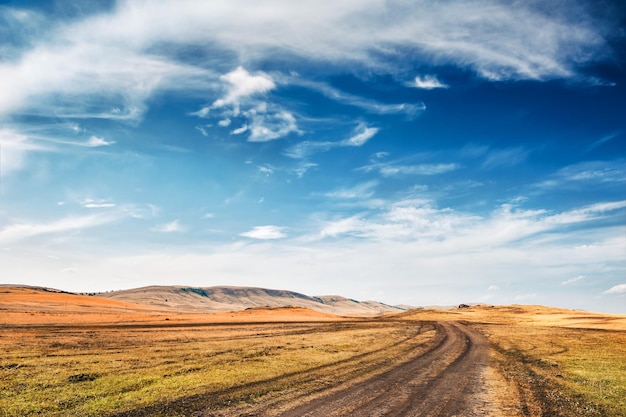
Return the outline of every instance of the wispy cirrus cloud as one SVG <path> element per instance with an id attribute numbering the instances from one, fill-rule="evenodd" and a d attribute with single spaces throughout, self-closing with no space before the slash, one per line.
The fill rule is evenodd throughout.
<path id="1" fill-rule="evenodd" d="M 551 213 L 543 209 L 521 209 L 510 203 L 503 204 L 486 217 L 457 211 L 450 208 L 437 208 L 433 201 L 426 199 L 408 199 L 395 202 L 369 216 L 365 214 L 332 220 L 321 226 L 320 237 L 347 234 L 375 240 L 403 240 L 409 238 L 425 241 L 453 242 L 457 249 L 504 246 L 521 242 L 526 239 L 548 232 L 556 232 L 573 225 L 591 224 L 608 216 L 619 216 L 626 207 L 626 201 L 604 202 L 557 213 Z M 324 230 L 333 230 L 332 235 Z"/>
<path id="2" fill-rule="evenodd" d="M 515 148 L 501 149 L 492 149 L 487 152 L 482 163 L 482 167 L 486 169 L 494 169 L 502 167 L 508 167 L 517 165 L 526 160 L 531 151 L 520 146 Z"/>
<path id="3" fill-rule="evenodd" d="M 616 161 L 588 161 L 573 165 L 568 166 L 559 170 L 556 174 L 557 177 L 569 182 L 579 182 L 583 181 L 598 182 L 622 182 L 626 181 L 626 174 L 625 161 L 618 160 Z"/>
<path id="4" fill-rule="evenodd" d="M 589 152 L 602 145 L 622 135 L 622 132 L 614 132 L 612 133 L 604 136 L 588 145 L 585 149 L 586 152 Z"/>
<path id="5" fill-rule="evenodd" d="M 177 219 L 170 222 L 154 226 L 151 230 L 155 232 L 164 233 L 179 233 L 184 232 L 188 229 L 183 225 L 182 225 L 179 219 Z"/>
<path id="6" fill-rule="evenodd" d="M 328 141 L 303 141 L 285 150 L 285 155 L 291 158 L 298 159 L 306 158 L 316 153 L 329 151 L 334 148 L 353 147 L 359 147 L 365 144 L 379 132 L 379 128 L 366 126 L 368 125 L 362 122 L 361 121 L 353 131 L 351 136 L 343 140 L 334 142 Z"/>
<path id="7" fill-rule="evenodd" d="M 42 113 L 42 107 L 54 106 L 65 115 L 137 119 L 146 108 L 146 99 L 156 92 L 164 90 L 214 89 L 218 77 L 202 62 L 192 65 L 181 62 L 167 45 L 210 45 L 217 51 L 237 54 L 252 62 L 272 56 L 297 56 L 321 62 L 335 61 L 369 67 L 393 68 L 386 60 L 393 57 L 397 50 L 410 51 L 422 60 L 470 68 L 483 77 L 494 80 L 565 78 L 576 76 L 578 65 L 601 59 L 606 55 L 605 30 L 583 6 L 570 7 L 569 3 L 556 4 L 548 11 L 531 3 L 511 3 L 497 0 L 439 2 L 429 1 L 409 5 L 393 2 L 343 0 L 327 6 L 307 1 L 297 2 L 246 4 L 244 14 L 240 2 L 199 6 L 195 1 L 121 2 L 111 10 L 80 19 L 46 25 L 45 39 L 12 46 L 12 52 L 0 65 L 0 115 L 19 110 Z M 5 19 L 35 21 L 38 14 L 5 6 L 0 12 Z M 233 100 L 247 88 L 269 88 L 271 83 L 257 79 L 264 84 L 250 84 L 221 99 Z M 221 68 L 234 64 L 235 59 L 211 60 Z M 293 25 L 293 20 L 305 16 L 306 24 Z M 381 9 L 394 20 L 380 19 Z M 81 107 L 75 106 L 76 98 L 81 98 Z M 34 35 L 41 35 L 42 31 L 33 30 Z"/>
<path id="8" fill-rule="evenodd" d="M 191 79 L 197 79 L 202 75 L 206 76 L 206 71 L 153 56 L 143 55 L 128 50 L 121 44 L 116 46 L 78 41 L 71 41 L 67 47 L 61 48 L 57 45 L 42 45 L 25 53 L 18 62 L 0 62 L 0 86 L 5 92 L 0 100 L 0 114 L 9 114 L 16 111 L 37 115 L 70 118 L 90 118 L 113 119 L 123 121 L 139 121 L 146 108 L 145 100 L 158 90 L 170 88 L 178 81 L 187 84 L 191 84 L 180 79 L 186 75 Z M 109 60 L 109 56 L 116 56 L 116 60 Z M 1 80 L 12 80 L 4 84 Z"/>
<path id="9" fill-rule="evenodd" d="M 93 135 L 92 135 L 85 144 L 84 146 L 91 147 L 95 147 L 110 146 L 116 143 L 114 142 L 116 141 L 107 141 L 106 139 Z"/>
<path id="10" fill-rule="evenodd" d="M 325 197 L 336 199 L 360 199 L 369 198 L 374 195 L 374 188 L 379 185 L 378 181 L 367 181 L 369 182 L 362 183 L 352 187 L 339 189 L 330 192 L 324 193 Z"/>
<path id="11" fill-rule="evenodd" d="M 4 244 L 8 244 L 43 235 L 48 235 L 61 234 L 88 229 L 114 222 L 120 219 L 119 213 L 105 213 L 85 216 L 69 216 L 61 219 L 46 223 L 24 222 L 11 224 L 0 230 L 0 243 Z"/>
<path id="12" fill-rule="evenodd" d="M 367 172 L 378 171 L 383 177 L 394 177 L 415 175 L 428 176 L 438 175 L 457 170 L 461 168 L 461 165 L 457 163 L 432 163 L 406 164 L 402 163 L 399 161 L 379 162 L 375 159 L 372 163 L 359 168 L 360 171 Z"/>
<path id="13" fill-rule="evenodd" d="M 292 133 L 301 134 L 295 118 L 291 112 L 277 109 L 275 112 L 259 113 L 253 114 L 251 123 L 248 129 L 250 131 L 249 142 L 266 142 L 284 137 Z"/>
<path id="14" fill-rule="evenodd" d="M 616 160 L 614 161 L 587 161 L 564 167 L 559 170 L 545 180 L 535 185 L 539 188 L 550 189 L 564 187 L 578 187 L 582 185 L 594 184 L 597 186 L 619 186 L 626 181 L 626 162 L 622 160 Z"/>
<path id="15" fill-rule="evenodd" d="M 406 165 L 387 165 L 379 167 L 379 172 L 384 176 L 389 177 L 403 175 L 437 175 L 449 172 L 454 171 L 460 168 L 460 165 L 456 163 L 440 163 L 438 164 L 428 164 Z"/>
<path id="16" fill-rule="evenodd" d="M 266 225 L 264 226 L 257 226 L 246 232 L 240 233 L 239 236 L 260 240 L 272 240 L 281 239 L 287 237 L 285 233 L 286 228 L 278 226 L 272 225 Z"/>
<path id="17" fill-rule="evenodd" d="M 321 93 L 325 96 L 340 103 L 350 106 L 357 107 L 369 113 L 384 115 L 389 114 L 403 114 L 410 118 L 417 116 L 426 109 L 426 105 L 421 101 L 409 103 L 385 103 L 375 100 L 347 93 L 326 83 L 307 80 L 300 77 L 286 77 L 284 82 L 293 85 L 301 86 Z"/>
<path id="18" fill-rule="evenodd" d="M 576 283 L 585 279 L 585 276 L 581 275 L 568 279 L 561 282 L 561 285 L 565 286 L 572 285 Z"/>
<path id="19" fill-rule="evenodd" d="M 549 11 L 532 3 L 479 0 L 470 4 L 459 0 L 443 3 L 432 1 L 409 4 L 375 0 L 341 0 L 330 5 L 320 5 L 311 1 L 244 4 L 238 2 L 198 6 L 197 2 L 189 0 L 155 2 L 120 2 L 106 8 L 93 8 L 97 12 L 70 19 L 54 19 L 44 13 L 11 6 L 0 7 L 0 19 L 13 40 L 0 44 L 0 118 L 29 115 L 67 122 L 78 119 L 101 119 L 134 124 L 140 124 L 155 94 L 168 93 L 212 97 L 211 104 L 200 109 L 196 114 L 206 116 L 211 108 L 222 111 L 220 121 L 231 120 L 232 115 L 242 116 L 232 133 L 246 133 L 250 142 L 266 142 L 300 132 L 297 114 L 275 102 L 255 100 L 278 89 L 277 81 L 268 73 L 253 70 L 271 58 L 296 63 L 304 57 L 307 62 L 334 63 L 327 68 L 374 69 L 379 72 L 395 75 L 408 68 L 398 68 L 398 51 L 409 51 L 416 61 L 430 65 L 452 65 L 468 69 L 489 80 L 573 78 L 580 75 L 579 67 L 606 59 L 610 54 L 605 36 L 611 29 L 608 22 L 598 20 L 582 5 L 555 4 Z M 417 115 L 426 108 L 422 102 L 383 103 L 319 84 L 316 88 L 328 97 L 372 113 Z M 413 86 L 424 88 L 444 87 L 435 76 L 419 75 Z M 178 47 L 199 49 L 209 52 L 194 59 L 185 54 L 177 54 Z M 14 147 L 12 160 L 18 161 L 32 149 Z M 486 160 L 486 167 L 496 167 L 506 154 Z M 303 146 L 301 152 L 324 150 L 324 145 Z M 86 146 L 103 146 L 111 141 L 87 141 Z M 590 146 L 596 147 L 611 139 L 603 138 Z M 22 163 L 12 162 L 5 165 L 13 170 Z M 198 129 L 201 135 L 209 135 L 205 126 Z M 294 25 L 293 21 L 302 17 L 306 23 Z M 16 124 L 17 131 L 22 134 L 26 126 Z M 380 19 L 381 11 L 392 20 Z"/>
<path id="20" fill-rule="evenodd" d="M 46 150 L 46 148 L 33 142 L 28 136 L 11 128 L 0 128 L 0 166 L 3 172 L 5 173 L 21 169 L 25 162 L 25 158 L 28 152 L 33 151 L 41 151 Z"/>
<path id="21" fill-rule="evenodd" d="M 614 212 L 621 209 L 626 208 L 626 200 L 622 201 L 608 202 L 597 203 L 574 209 L 558 214 L 549 217 L 549 221 L 555 224 L 570 224 L 599 219 L 604 217 L 609 213 Z"/>
<path id="22" fill-rule="evenodd" d="M 599 230 L 593 227 L 597 219 L 589 217 L 586 227 L 574 228 L 550 221 L 550 217 L 585 207 L 558 212 L 539 208 L 527 209 L 511 204 L 496 207 L 493 211 L 478 215 L 446 207 L 426 199 L 408 199 L 389 203 L 385 207 L 356 215 L 334 216 L 317 222 L 308 235 L 288 239 L 280 226 L 252 227 L 246 234 L 252 239 L 273 237 L 277 239 L 261 239 L 264 244 L 250 245 L 243 241 L 218 245 L 207 251 L 179 251 L 164 250 L 99 258 L 95 264 L 74 264 L 77 269 L 90 271 L 94 278 L 112 276 L 111 271 L 119 271 L 121 281 L 138 276 L 150 277 L 134 285 L 167 284 L 183 275 L 192 282 L 204 283 L 208 273 L 235 285 L 264 285 L 280 288 L 297 276 L 302 284 L 298 291 L 316 293 L 321 288 L 332 288 L 339 293 L 352 294 L 354 280 L 340 279 L 346 276 L 358 276 L 359 292 L 365 287 L 368 295 L 383 291 L 390 302 L 408 302 L 414 305 L 448 304 L 477 299 L 490 293 L 502 303 L 511 303 L 522 300 L 529 294 L 533 296 L 532 302 L 553 305 L 563 294 L 562 282 L 583 275 L 589 276 L 605 269 L 617 275 L 624 272 L 624 226 L 616 226 Z M 607 309 L 611 299 L 624 294 L 624 284 L 588 279 L 585 292 L 592 299 L 600 298 L 593 308 Z M 10 257 L 2 267 L 10 271 L 19 271 L 19 264 Z M 623 209 L 615 209 L 610 215 L 623 215 Z M 621 312 L 619 301 L 613 308 Z"/>
<path id="23" fill-rule="evenodd" d="M 116 207 L 116 203 L 109 199 L 99 199 L 87 198 L 79 202 L 82 207 L 91 209 L 96 208 L 112 208 Z"/>

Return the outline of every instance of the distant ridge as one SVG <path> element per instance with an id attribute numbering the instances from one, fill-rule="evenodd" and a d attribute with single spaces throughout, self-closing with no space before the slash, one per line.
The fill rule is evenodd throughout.
<path id="1" fill-rule="evenodd" d="M 358 301 L 335 295 L 317 296 L 308 296 L 297 292 L 253 287 L 220 286 L 206 287 L 171 286 L 149 286 L 140 288 L 98 294 L 96 296 L 122 301 L 162 308 L 171 308 L 188 311 L 233 311 L 261 307 L 302 307 L 333 314 L 342 315 L 369 315 L 404 311 L 409 309 L 405 306 L 393 306 L 375 301 Z"/>

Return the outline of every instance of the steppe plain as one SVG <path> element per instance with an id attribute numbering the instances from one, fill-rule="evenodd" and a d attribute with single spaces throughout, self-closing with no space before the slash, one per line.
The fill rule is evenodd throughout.
<path id="1" fill-rule="evenodd" d="M 256 299 L 254 307 L 232 311 L 224 308 L 207 312 L 193 303 L 193 296 L 203 296 L 200 290 L 191 293 L 168 288 L 168 303 L 154 303 L 139 290 L 134 299 L 113 294 L 90 296 L 34 287 L 0 286 L 0 417 L 9 416 L 370 416 L 626 416 L 626 315 L 611 315 L 533 306 L 501 306 L 481 305 L 450 309 L 415 309 L 399 312 L 371 312 L 385 308 L 370 304 L 350 312 L 348 299 L 317 298 L 332 305 L 323 312 L 300 306 L 279 306 L 270 298 Z"/>

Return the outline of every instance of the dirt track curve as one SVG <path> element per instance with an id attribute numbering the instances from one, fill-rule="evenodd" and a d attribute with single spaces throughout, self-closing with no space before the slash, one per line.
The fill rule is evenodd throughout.
<path id="1" fill-rule="evenodd" d="M 485 415 L 476 399 L 476 395 L 480 390 L 480 374 L 487 363 L 488 347 L 486 339 L 478 332 L 458 323 L 437 323 L 441 335 L 437 344 L 424 354 L 387 372 L 340 391 L 321 397 L 280 414 L 281 417 L 312 417 L 349 416 L 353 417 L 398 416 L 442 417 L 461 416 L 467 417 Z"/>

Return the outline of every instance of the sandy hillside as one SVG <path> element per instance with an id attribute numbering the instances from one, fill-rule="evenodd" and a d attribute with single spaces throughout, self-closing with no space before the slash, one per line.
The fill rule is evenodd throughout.
<path id="1" fill-rule="evenodd" d="M 259 307 L 236 311 L 206 312 L 193 312 L 134 303 L 100 297 L 75 294 L 49 288 L 2 285 L 0 289 L 0 325 L 51 325 L 78 324 L 161 323 L 166 320 L 171 323 L 192 322 L 197 323 L 262 321 L 277 322 L 338 320 L 338 316 L 301 307 Z"/>
<path id="2" fill-rule="evenodd" d="M 152 307 L 190 311 L 230 311 L 243 310 L 249 308 L 269 306 L 274 307 L 301 307 L 338 315 L 374 315 L 383 313 L 400 312 L 405 309 L 373 301 L 367 301 L 361 302 L 334 295 L 330 296 L 308 296 L 297 292 L 250 287 L 233 287 L 229 286 L 209 287 L 161 286 L 150 286 L 134 289 L 98 294 L 99 297 L 152 306 Z"/>

